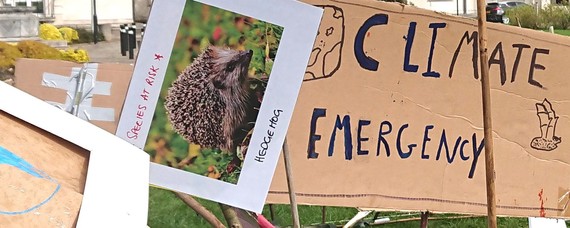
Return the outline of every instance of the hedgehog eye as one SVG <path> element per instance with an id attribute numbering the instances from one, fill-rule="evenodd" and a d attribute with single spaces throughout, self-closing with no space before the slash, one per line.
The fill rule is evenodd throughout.
<path id="1" fill-rule="evenodd" d="M 230 72 L 234 70 L 235 68 L 235 64 L 230 63 L 229 65 L 228 63 L 227 70 L 229 72 Z"/>

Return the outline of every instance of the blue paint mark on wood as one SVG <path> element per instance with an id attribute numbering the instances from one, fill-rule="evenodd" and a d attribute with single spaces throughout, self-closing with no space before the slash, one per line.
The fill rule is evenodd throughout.
<path id="1" fill-rule="evenodd" d="M 53 183 L 57 184 L 57 186 L 53 193 L 46 199 L 39 203 L 31 207 L 24 210 L 18 211 L 3 211 L 0 207 L 0 215 L 14 215 L 25 214 L 37 209 L 51 200 L 60 189 L 60 184 L 55 180 L 50 177 L 46 174 L 32 166 L 32 165 L 23 159 L 12 153 L 4 148 L 0 147 L 0 165 L 7 165 L 12 166 L 37 178 L 45 179 Z"/>

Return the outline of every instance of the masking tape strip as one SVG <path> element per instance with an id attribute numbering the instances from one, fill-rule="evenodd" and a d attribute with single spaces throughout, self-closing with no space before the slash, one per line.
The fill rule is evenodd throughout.
<path id="1" fill-rule="evenodd" d="M 115 110 L 111 108 L 92 107 L 92 101 L 93 95 L 103 95 L 110 96 L 112 83 L 108 82 L 100 82 L 96 81 L 98 64 L 94 63 L 89 63 L 80 68 L 76 67 L 72 68 L 71 76 L 64 76 L 51 73 L 43 73 L 42 86 L 66 90 L 67 92 L 66 100 L 64 104 L 58 103 L 59 102 L 47 101 L 47 102 L 59 108 L 75 115 L 85 120 L 94 121 L 104 121 L 111 122 L 115 121 Z"/>

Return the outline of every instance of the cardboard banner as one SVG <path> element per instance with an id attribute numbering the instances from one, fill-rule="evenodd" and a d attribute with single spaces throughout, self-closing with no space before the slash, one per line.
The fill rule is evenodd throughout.
<path id="1" fill-rule="evenodd" d="M 298 202 L 304 204 L 361 207 L 397 210 L 422 210 L 486 215 L 486 198 L 481 89 L 479 68 L 477 22 L 472 19 L 455 17 L 397 4 L 364 0 L 307 0 L 306 2 L 322 7 L 324 14 L 288 135 L 292 156 Z M 570 134 L 570 96 L 566 55 L 570 50 L 570 38 L 543 32 L 490 23 L 488 41 L 494 137 L 497 208 L 498 215 L 569 218 L 568 208 L 570 192 L 570 144 L 566 139 Z M 289 203 L 283 165 L 279 163 L 267 202 L 274 203 Z"/>
<path id="2" fill-rule="evenodd" d="M 89 152 L 71 143 L 63 141 L 59 138 L 12 116 L 0 110 L 0 162 L 0 224 L 9 227 L 43 227 L 47 226 L 68 227 L 75 227 L 83 197 L 89 157 Z"/>
<path id="3" fill-rule="evenodd" d="M 16 65 L 15 86 L 20 89 L 34 96 L 39 97 L 47 102 L 80 118 L 88 121 L 106 130 L 111 133 L 115 133 L 128 86 L 133 70 L 133 66 L 128 64 L 100 63 L 91 63 L 81 64 L 64 61 L 54 60 L 26 59 L 18 59 Z"/>

